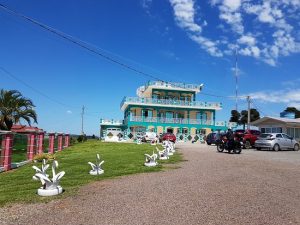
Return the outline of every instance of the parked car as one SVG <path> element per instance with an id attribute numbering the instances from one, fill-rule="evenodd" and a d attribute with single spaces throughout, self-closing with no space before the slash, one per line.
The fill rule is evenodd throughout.
<path id="1" fill-rule="evenodd" d="M 284 133 L 264 133 L 260 135 L 258 140 L 255 141 L 255 147 L 258 151 L 259 150 L 263 148 L 266 148 L 270 150 L 272 149 L 276 151 L 286 149 L 292 149 L 296 151 L 300 150 L 299 149 L 299 143 L 293 138 Z"/>
<path id="2" fill-rule="evenodd" d="M 206 138 L 206 141 L 207 145 L 216 144 L 217 144 L 218 140 L 220 140 L 220 138 L 221 134 L 219 133 L 212 132 L 214 133 L 209 133 Z"/>
<path id="3" fill-rule="evenodd" d="M 146 132 L 144 133 L 143 133 L 142 137 L 142 141 L 144 142 L 156 140 L 157 138 L 157 134 L 154 132 Z"/>
<path id="4" fill-rule="evenodd" d="M 260 136 L 261 132 L 257 130 L 247 130 L 244 132 L 243 139 L 244 146 L 247 150 L 248 149 L 252 147 L 254 147 L 255 143 L 255 142 L 258 138 Z"/>
<path id="5" fill-rule="evenodd" d="M 159 139 L 160 142 L 167 140 L 171 141 L 175 143 L 176 141 L 176 136 L 172 133 L 165 133 L 161 134 L 161 135 Z"/>

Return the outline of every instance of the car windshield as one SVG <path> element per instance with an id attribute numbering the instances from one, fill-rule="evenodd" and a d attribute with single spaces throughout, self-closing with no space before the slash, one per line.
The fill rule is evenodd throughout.
<path id="1" fill-rule="evenodd" d="M 262 134 L 260 134 L 260 138 L 268 138 L 272 136 L 272 134 L 264 133 Z"/>

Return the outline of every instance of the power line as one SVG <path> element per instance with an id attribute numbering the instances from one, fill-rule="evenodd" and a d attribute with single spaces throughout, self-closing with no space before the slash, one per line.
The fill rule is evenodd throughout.
<path id="1" fill-rule="evenodd" d="M 99 56 L 105 59 L 122 67 L 132 71 L 143 76 L 148 77 L 152 79 L 169 83 L 151 74 L 135 68 L 132 66 L 122 62 L 108 55 L 101 52 L 99 52 L 99 47 L 92 46 L 92 45 L 79 39 L 65 33 L 42 23 L 15 11 L 2 4 L 0 4 L 0 8 L 1 8 L 10 14 L 20 17 L 31 23 L 38 26 L 43 29 L 60 37 L 78 46 Z M 231 99 L 235 97 L 231 96 L 227 96 L 208 93 L 202 92 L 200 92 L 200 94 L 208 96 L 216 97 L 221 98 L 227 98 Z M 236 99 L 239 98 L 245 98 L 248 96 L 237 96 L 236 94 Z"/>
<path id="2" fill-rule="evenodd" d="M 6 69 L 4 67 L 0 66 L 0 70 L 4 72 L 4 73 L 12 78 L 17 81 L 21 83 L 30 89 L 42 96 L 58 104 L 68 108 L 77 108 L 79 107 L 71 106 L 56 100 L 52 98 L 40 91 L 30 85 L 21 79 L 14 75 Z"/>
<path id="3" fill-rule="evenodd" d="M 64 33 L 60 31 L 42 23 L 38 21 L 28 17 L 11 9 L 10 9 L 6 6 L 2 4 L 0 4 L 0 8 L 4 9 L 6 11 L 11 14 L 22 18 L 54 34 L 68 41 L 97 55 L 109 61 L 127 69 L 137 73 L 144 76 L 151 78 L 155 80 L 162 81 L 162 80 L 151 74 L 142 71 L 113 58 L 94 49 L 93 49 L 82 41 L 78 39 L 77 40 L 71 36 Z"/>

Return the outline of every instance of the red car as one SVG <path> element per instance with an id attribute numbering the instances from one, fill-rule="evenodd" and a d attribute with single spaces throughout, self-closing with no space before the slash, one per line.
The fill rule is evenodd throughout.
<path id="1" fill-rule="evenodd" d="M 243 137 L 244 147 L 244 148 L 248 149 L 254 146 L 255 142 L 258 138 L 261 132 L 257 130 L 237 130 L 236 129 L 235 134 L 239 135 Z"/>
<path id="2" fill-rule="evenodd" d="M 167 140 L 171 141 L 175 143 L 176 139 L 176 136 L 172 133 L 165 133 L 161 135 L 160 138 L 160 142 Z"/>

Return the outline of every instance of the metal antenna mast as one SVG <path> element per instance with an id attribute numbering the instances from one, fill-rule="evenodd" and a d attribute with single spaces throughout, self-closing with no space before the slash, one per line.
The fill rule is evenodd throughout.
<path id="1" fill-rule="evenodd" d="M 235 108 L 237 112 L 238 110 L 238 73 L 237 58 L 237 47 L 236 45 L 235 58 L 235 92 L 236 102 L 236 106 Z"/>
<path id="2" fill-rule="evenodd" d="M 82 107 L 81 120 L 81 133 L 83 136 L 84 133 L 83 128 L 83 124 L 84 122 L 83 121 L 84 117 L 83 119 L 85 107 L 83 105 Z"/>

